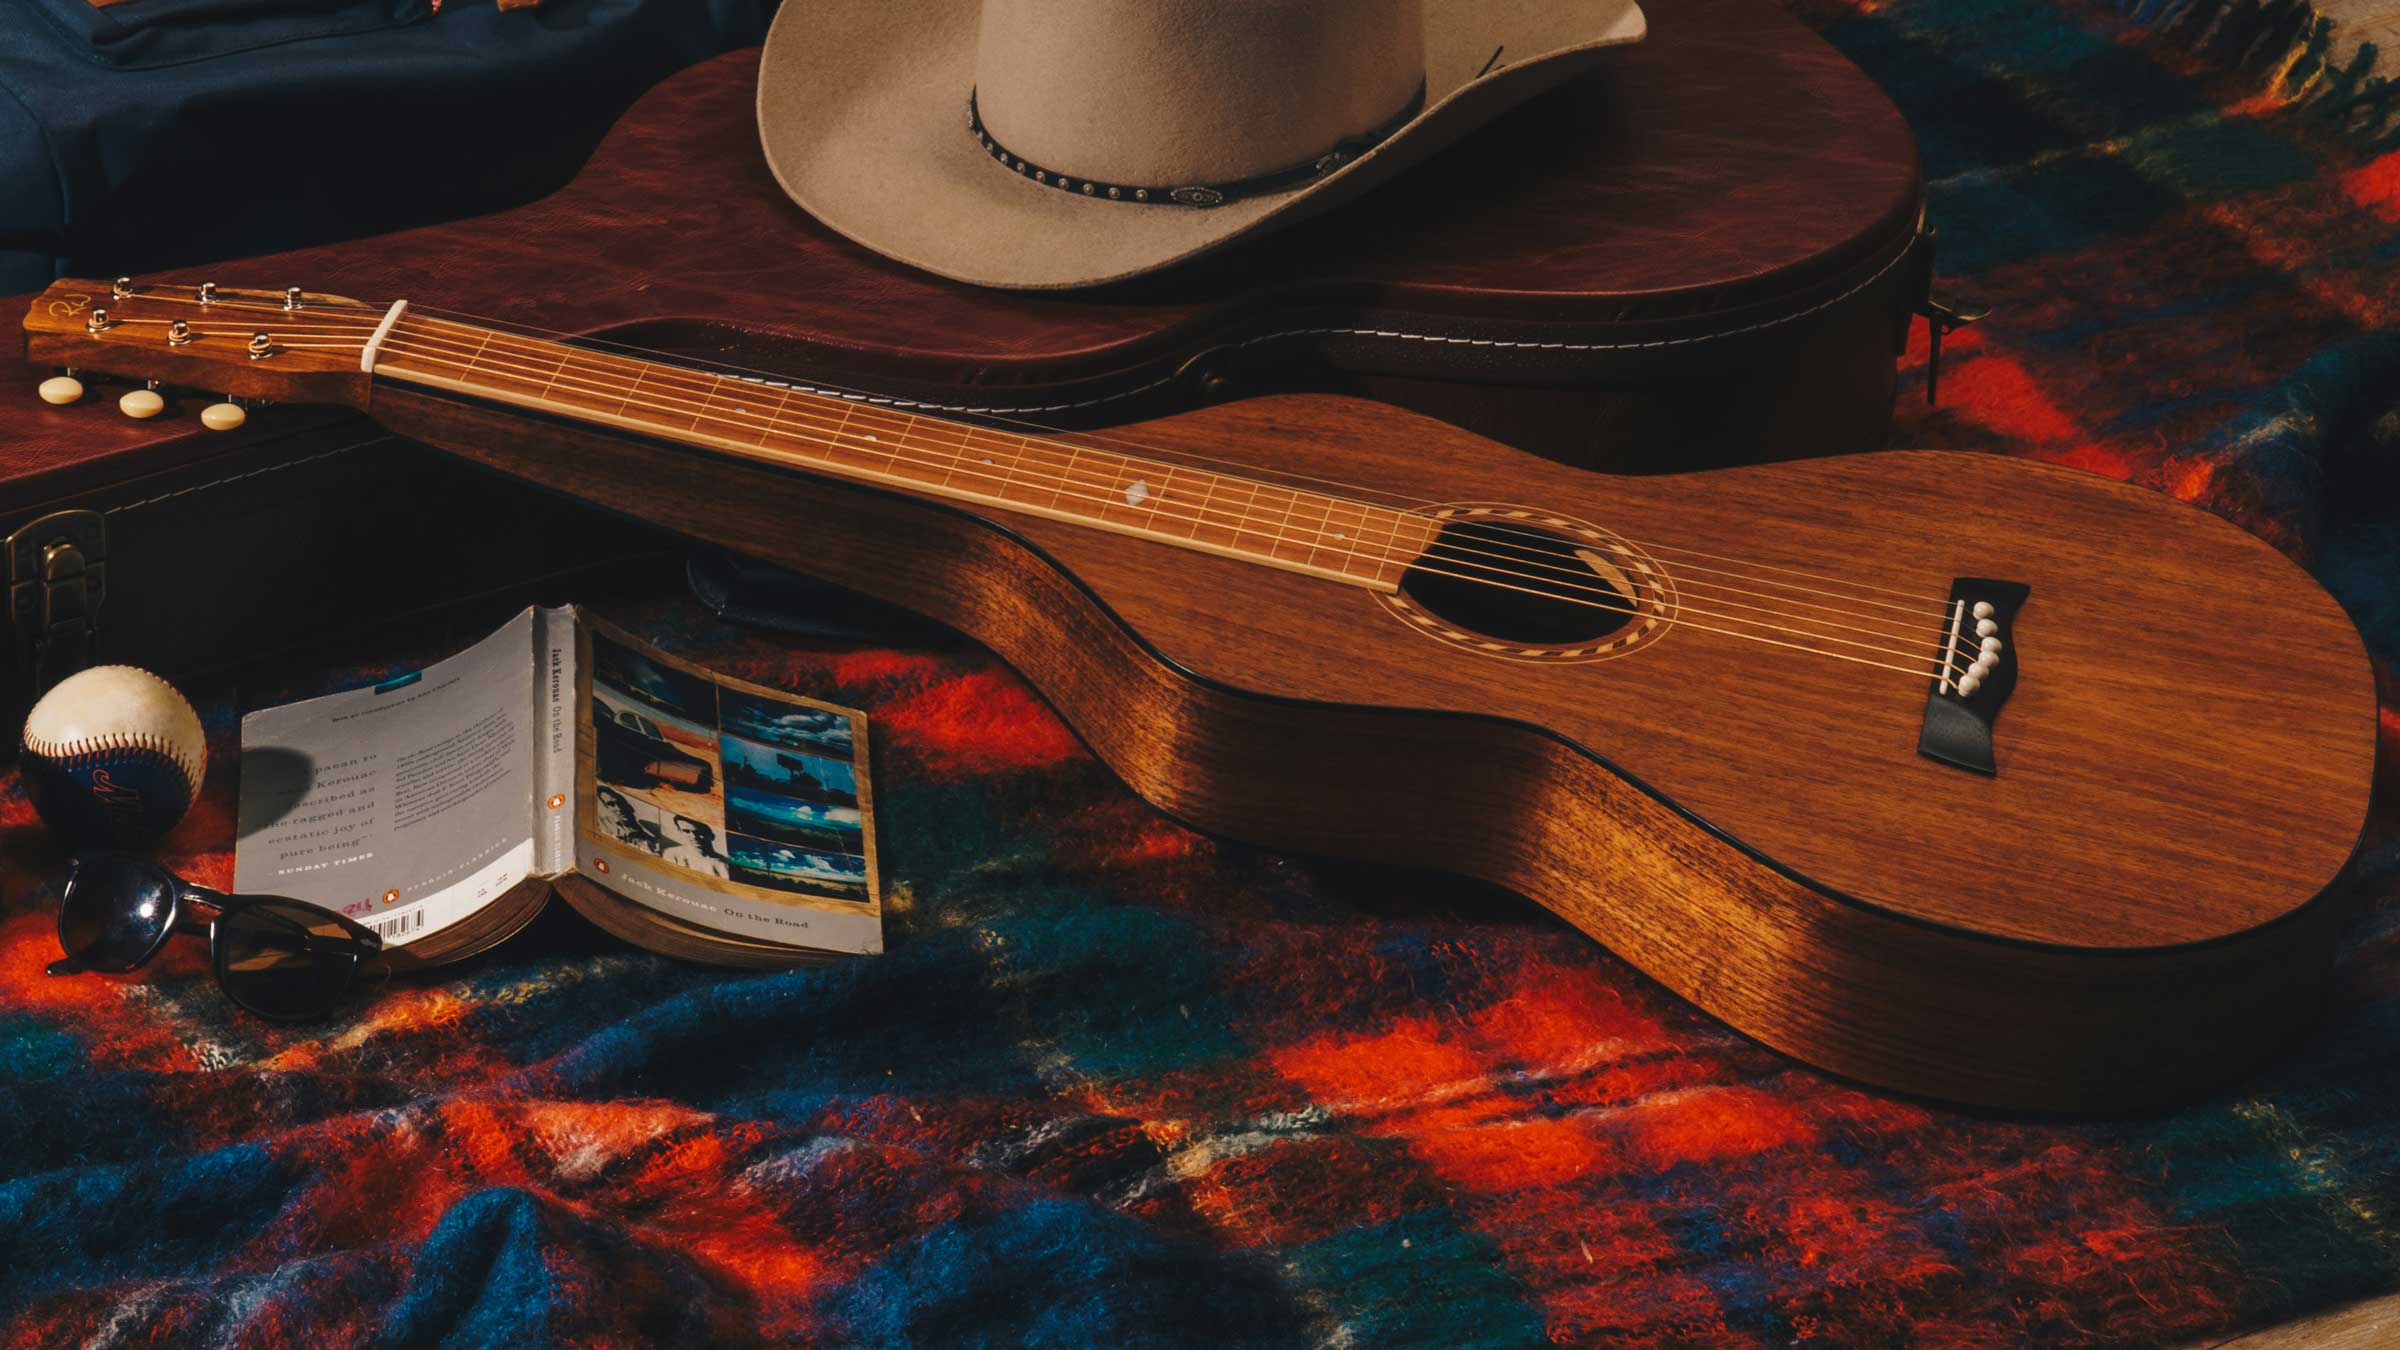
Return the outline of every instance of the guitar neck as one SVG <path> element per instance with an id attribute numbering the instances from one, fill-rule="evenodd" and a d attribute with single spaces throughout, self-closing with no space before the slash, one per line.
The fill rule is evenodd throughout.
<path id="1" fill-rule="evenodd" d="M 1435 523 L 1405 511 L 1038 434 L 996 429 L 901 410 L 873 400 L 814 392 L 738 376 L 717 374 L 403 311 L 370 348 L 365 363 L 376 380 L 392 380 L 844 479 L 1075 523 L 1376 590 L 1395 591 L 1407 566 L 1433 539 Z"/>

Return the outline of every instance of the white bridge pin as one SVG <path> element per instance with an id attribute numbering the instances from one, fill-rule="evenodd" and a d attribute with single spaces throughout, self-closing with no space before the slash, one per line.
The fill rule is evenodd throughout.
<path id="1" fill-rule="evenodd" d="M 1971 612 L 1972 617 L 1978 620 L 1990 619 L 1995 612 L 1993 606 L 1988 602 L 1976 602 L 1973 606 Z"/>
<path id="2" fill-rule="evenodd" d="M 1987 618 L 1980 621 L 1975 625 L 1975 632 L 1977 636 L 1987 638 L 1991 637 L 1999 630 L 1996 622 Z"/>
<path id="3" fill-rule="evenodd" d="M 1985 636 L 1979 645 L 1982 652 L 1988 655 L 1996 654 L 2001 651 L 2003 645 L 2000 638 Z"/>

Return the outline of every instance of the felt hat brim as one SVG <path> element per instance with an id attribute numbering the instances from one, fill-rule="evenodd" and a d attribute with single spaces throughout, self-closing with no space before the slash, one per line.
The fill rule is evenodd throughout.
<path id="1" fill-rule="evenodd" d="M 1641 38 L 1646 20 L 1634 0 L 1425 0 L 1426 97 L 1421 110 L 1384 140 L 1341 167 L 1288 190 L 1204 208 L 1090 198 L 1035 183 L 996 162 L 966 125 L 968 91 L 974 84 L 981 0 L 787 0 L 774 21 L 761 58 L 757 115 L 766 160 L 785 192 L 826 226 L 871 249 L 939 276 L 999 288 L 1048 289 L 1096 285 L 1140 276 L 1353 197 L 1446 145 L 1508 108 L 1590 67 L 1604 49 Z"/>

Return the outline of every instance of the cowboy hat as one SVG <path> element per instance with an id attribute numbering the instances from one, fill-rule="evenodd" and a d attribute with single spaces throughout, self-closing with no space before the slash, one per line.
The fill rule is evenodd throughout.
<path id="1" fill-rule="evenodd" d="M 767 37 L 759 74 L 758 117 L 767 163 L 788 194 L 826 225 L 867 247 L 930 272 L 979 285 L 1027 289 L 1095 285 L 1148 273 L 1354 196 L 1521 101 L 1589 67 L 1603 48 L 1640 39 L 1646 24 L 1634 0 L 787 0 Z"/>

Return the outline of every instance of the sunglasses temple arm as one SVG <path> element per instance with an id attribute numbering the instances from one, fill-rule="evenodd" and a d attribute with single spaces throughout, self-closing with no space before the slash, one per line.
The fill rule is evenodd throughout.
<path id="1" fill-rule="evenodd" d="M 380 935 L 351 917 L 325 907 L 281 897 L 222 892 L 186 883 L 183 898 L 215 906 L 219 914 L 228 914 L 268 901 L 277 901 L 306 907 L 322 915 L 340 929 L 344 940 L 357 946 L 362 956 L 371 956 L 384 950 Z M 322 940 L 320 935 L 312 934 L 311 942 Z"/>

